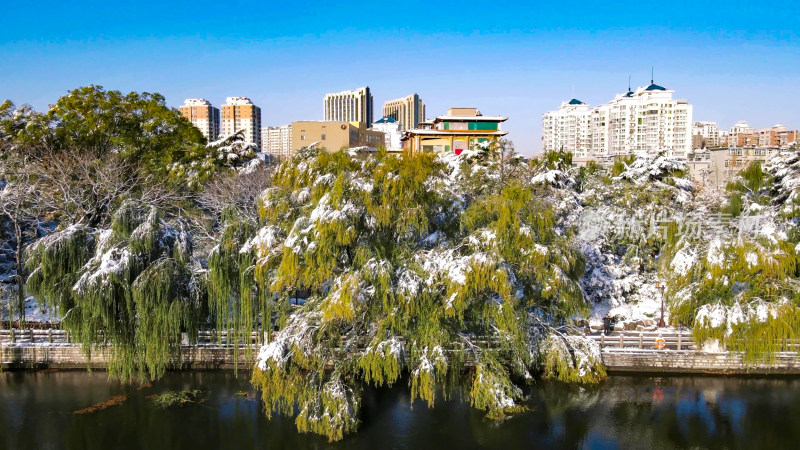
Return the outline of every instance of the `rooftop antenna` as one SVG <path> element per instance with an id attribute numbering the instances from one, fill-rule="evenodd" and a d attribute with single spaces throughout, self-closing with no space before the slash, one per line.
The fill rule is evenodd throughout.
<path id="1" fill-rule="evenodd" d="M 651 68 L 651 84 L 654 84 L 654 69 L 652 65 Z"/>
<path id="2" fill-rule="evenodd" d="M 573 83 L 572 88 L 572 97 L 574 100 L 575 96 L 575 87 Z"/>
<path id="3" fill-rule="evenodd" d="M 629 92 L 631 92 L 631 76 L 629 73 L 628 93 Z"/>

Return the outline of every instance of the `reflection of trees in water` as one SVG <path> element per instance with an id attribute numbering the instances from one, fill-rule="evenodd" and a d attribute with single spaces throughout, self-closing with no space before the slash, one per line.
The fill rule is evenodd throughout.
<path id="1" fill-rule="evenodd" d="M 580 386 L 563 384 L 556 382 L 540 382 L 531 389 L 530 405 L 537 416 L 541 416 L 541 428 L 540 432 L 548 438 L 547 447 L 568 448 L 573 448 L 583 446 L 593 425 L 591 418 L 602 414 L 602 385 Z"/>
<path id="2" fill-rule="evenodd" d="M 365 388 L 362 430 L 330 446 L 323 437 L 297 433 L 293 420 L 281 418 L 264 419 L 260 402 L 243 399 L 234 393 L 250 388 L 247 380 L 226 372 L 196 372 L 172 373 L 149 389 L 109 384 L 106 373 L 66 372 L 51 374 L 17 372 L 0 375 L 0 435 L 11 439 L 0 443 L 11 448 L 38 448 L 61 444 L 73 448 L 162 448 L 166 447 L 203 448 L 405 448 L 567 448 L 605 446 L 624 448 L 763 448 L 786 447 L 800 441 L 800 430 L 796 425 L 800 411 L 800 380 L 708 377 L 611 377 L 599 386 L 583 387 L 539 380 L 528 389 L 530 411 L 498 423 L 484 420 L 484 413 L 455 398 L 457 392 L 448 393 L 451 400 L 441 400 L 430 410 L 424 402 L 416 402 L 412 411 L 405 379 L 391 388 Z M 204 406 L 159 410 L 145 397 L 168 389 L 177 390 L 191 387 L 209 391 L 209 400 Z M 90 415 L 72 415 L 72 411 L 123 393 L 130 397 L 126 403 Z"/>
<path id="3" fill-rule="evenodd" d="M 800 383 L 792 381 L 788 390 L 785 381 L 772 379 L 683 377 L 665 379 L 627 378 L 611 380 L 608 390 L 607 420 L 601 419 L 596 426 L 608 428 L 622 447 L 646 445 L 656 447 L 714 447 L 763 448 L 781 434 L 792 433 L 792 439 L 781 438 L 780 442 L 797 442 L 800 432 L 791 418 L 800 398 Z"/>

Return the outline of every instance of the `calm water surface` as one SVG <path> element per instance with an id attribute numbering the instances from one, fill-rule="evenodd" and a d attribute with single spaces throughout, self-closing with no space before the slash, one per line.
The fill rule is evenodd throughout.
<path id="1" fill-rule="evenodd" d="M 145 449 L 266 448 L 422 449 L 519 448 L 800 448 L 800 380 L 708 377 L 611 377 L 598 387 L 584 388 L 540 381 L 529 389 L 529 412 L 500 423 L 486 422 L 482 414 L 457 401 L 439 401 L 433 410 L 418 402 L 412 409 L 404 386 L 364 393 L 364 419 L 360 432 L 332 445 L 317 436 L 298 434 L 291 419 L 265 419 L 260 402 L 241 393 L 251 390 L 246 374 L 235 375 L 231 372 L 173 372 L 151 387 L 128 386 L 108 381 L 104 372 L 29 372 L 0 372 L 0 448 L 19 449 L 60 448 Z M 164 410 L 156 408 L 148 397 L 168 389 L 177 390 L 188 388 L 206 391 L 206 402 Z M 129 397 L 123 404 L 90 414 L 72 414 L 77 410 L 125 393 Z"/>

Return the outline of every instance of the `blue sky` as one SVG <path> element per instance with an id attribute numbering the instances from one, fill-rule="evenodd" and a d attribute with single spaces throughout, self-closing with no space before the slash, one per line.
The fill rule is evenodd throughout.
<path id="1" fill-rule="evenodd" d="M 768 1 L 586 2 L 431 2 L 201 2 L 154 2 L 143 0 L 126 5 L 92 1 L 26 2 L 11 0 L 3 6 L 0 30 L 0 98 L 44 109 L 71 88 L 96 83 L 108 89 L 162 92 L 171 106 L 179 106 L 186 97 L 205 97 L 220 106 L 227 96 L 246 95 L 262 108 L 263 124 L 278 125 L 297 120 L 321 119 L 323 94 L 369 85 L 373 92 L 378 117 L 384 101 L 418 92 L 427 105 L 428 116 L 443 114 L 449 106 L 476 106 L 484 113 L 510 116 L 506 127 L 519 152 L 530 155 L 540 150 L 541 114 L 574 96 L 593 105 L 606 102 L 627 88 L 629 74 L 634 86 L 649 83 L 651 66 L 655 66 L 655 81 L 694 104 L 694 120 L 713 120 L 725 128 L 742 119 L 759 128 L 781 123 L 800 129 L 800 1 Z"/>

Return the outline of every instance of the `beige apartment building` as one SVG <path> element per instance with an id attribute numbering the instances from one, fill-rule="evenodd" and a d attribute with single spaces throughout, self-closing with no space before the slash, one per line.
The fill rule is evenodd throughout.
<path id="1" fill-rule="evenodd" d="M 425 107 L 424 102 L 420 99 L 419 95 L 415 93 L 406 97 L 385 102 L 383 108 L 383 118 L 391 118 L 400 123 L 401 131 L 418 127 L 419 123 L 425 121 Z"/>
<path id="2" fill-rule="evenodd" d="M 210 102 L 202 98 L 195 98 L 193 99 L 186 99 L 183 105 L 179 107 L 180 114 L 201 131 L 208 142 L 218 139 L 220 126 L 220 110 L 212 105 Z"/>
<path id="3" fill-rule="evenodd" d="M 351 91 L 344 91 L 337 93 L 329 93 L 325 95 L 323 102 L 323 117 L 325 121 L 354 122 L 364 122 L 368 128 L 373 123 L 373 97 L 371 93 L 370 88 L 367 86 Z"/>
<path id="4" fill-rule="evenodd" d="M 373 151 L 384 145 L 384 133 L 368 129 L 365 123 L 356 121 L 299 121 L 291 123 L 291 137 L 292 153 L 311 145 L 322 147 L 331 153 L 343 149 L 363 147 Z"/>
<path id="5" fill-rule="evenodd" d="M 775 147 L 744 148 L 740 147 L 721 147 L 717 148 L 707 149 L 690 153 L 686 161 L 689 171 L 689 177 L 694 181 L 713 188 L 724 188 L 728 181 L 751 163 L 756 161 L 763 162 L 773 155 L 785 150 Z"/>
<path id="6" fill-rule="evenodd" d="M 252 103 L 248 97 L 227 97 L 226 102 L 221 108 L 221 127 L 220 131 L 222 135 L 229 136 L 241 130 L 244 132 L 245 142 L 254 144 L 260 148 L 262 144 L 261 139 L 261 109 Z"/>

